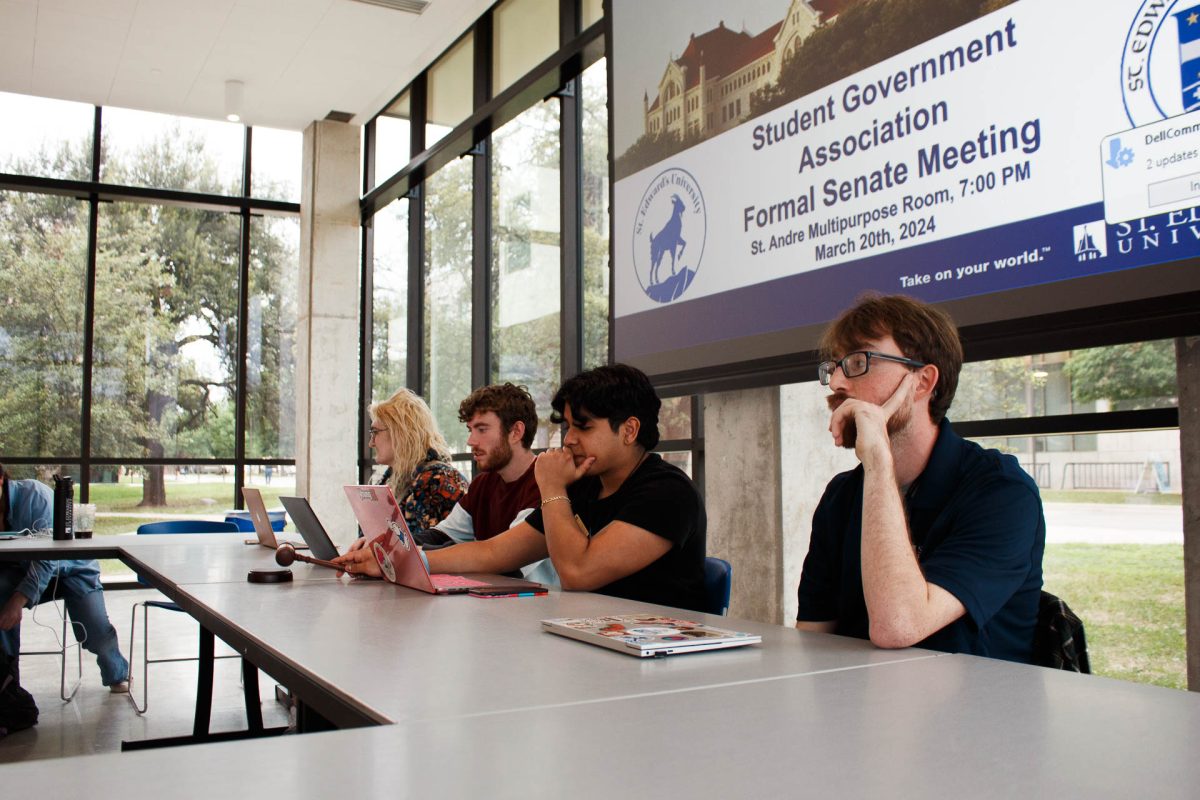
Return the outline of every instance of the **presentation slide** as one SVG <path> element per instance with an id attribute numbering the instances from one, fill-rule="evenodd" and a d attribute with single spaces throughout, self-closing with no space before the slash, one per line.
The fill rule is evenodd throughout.
<path id="1" fill-rule="evenodd" d="M 1080 307 L 1071 287 L 1080 279 L 1196 257 L 1200 243 L 1200 116 L 1186 113 L 1200 106 L 1200 2 L 1096 0 L 748 0 L 734 7 L 719 0 L 612 0 L 614 355 L 656 374 L 813 349 L 816 330 L 867 290 L 905 293 L 933 302 L 950 302 L 1042 285 Z M 782 346 L 778 332 L 806 331 Z"/>

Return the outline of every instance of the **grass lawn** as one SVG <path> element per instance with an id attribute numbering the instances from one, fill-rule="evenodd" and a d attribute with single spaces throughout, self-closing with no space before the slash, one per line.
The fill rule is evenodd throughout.
<path id="1" fill-rule="evenodd" d="M 1043 502 L 1072 503 L 1084 503 L 1182 506 L 1182 493 L 1160 493 L 1141 494 L 1119 491 L 1085 490 L 1055 490 L 1041 489 L 1040 494 Z"/>
<path id="2" fill-rule="evenodd" d="M 91 484 L 89 501 L 97 506 L 97 514 L 94 537 L 134 532 L 139 525 L 154 520 L 149 516 L 161 511 L 164 519 L 180 515 L 194 515 L 199 518 L 223 519 L 225 511 L 234 508 L 233 484 L 229 482 L 208 482 L 168 481 L 166 485 L 167 505 L 158 507 L 139 507 L 142 497 L 142 484 Z M 256 486 L 261 490 L 265 505 L 272 510 L 283 507 L 277 498 L 281 495 L 294 495 L 294 485 L 290 481 L 272 486 Z M 106 578 L 125 578 L 133 575 L 129 568 L 115 558 L 100 561 L 102 573 Z M 140 515 L 136 516 L 123 516 L 121 512 Z M 288 530 L 293 529 L 289 519 Z"/>
<path id="3" fill-rule="evenodd" d="M 224 511 L 234 507 L 233 482 L 211 482 L 169 481 L 165 484 L 167 505 L 159 507 L 139 507 L 142 497 L 141 483 L 133 484 L 126 483 L 112 484 L 93 483 L 90 487 L 89 501 L 97 506 L 98 512 L 105 513 L 119 512 L 150 513 L 161 511 L 167 514 L 180 514 L 221 515 Z M 282 494 L 294 494 L 294 483 L 280 483 L 274 486 L 259 486 L 268 509 L 280 507 L 278 497 Z"/>
<path id="4" fill-rule="evenodd" d="M 1063 598 L 1084 623 L 1092 669 L 1094 674 L 1181 689 L 1187 689 L 1183 563 L 1183 551 L 1180 545 L 1131 545 L 1055 544 L 1046 546 L 1044 565 L 1045 589 Z"/>

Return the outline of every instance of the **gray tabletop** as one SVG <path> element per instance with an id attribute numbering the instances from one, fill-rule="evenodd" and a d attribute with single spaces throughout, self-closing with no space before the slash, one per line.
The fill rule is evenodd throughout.
<path id="1" fill-rule="evenodd" d="M 180 603 L 219 634 L 270 673 L 273 667 L 295 668 L 310 690 L 338 693 L 379 721 L 411 721 L 669 692 L 935 657 L 929 650 L 885 651 L 861 640 L 802 633 L 793 629 L 688 612 L 598 595 L 553 591 L 545 597 L 480 599 L 465 595 L 435 596 L 377 581 L 344 580 L 265 586 L 236 583 L 180 585 Z M 673 614 L 762 635 L 764 644 L 646 661 L 541 631 L 540 620 L 546 618 L 641 612 Z M 321 697 L 307 698 L 302 685 L 297 692 L 320 707 Z"/>
<path id="2" fill-rule="evenodd" d="M 35 786 L 47 796 L 204 797 L 261 793 L 298 798 L 409 796 L 527 798 L 716 797 L 1194 797 L 1200 774 L 1194 748 L 1200 729 L 1200 698 L 1193 694 L 963 656 L 946 656 L 700 689 L 321 734 L 194 747 L 172 753 L 149 752 L 75 759 L 67 770 L 45 761 L 4 767 L 7 786 Z"/>

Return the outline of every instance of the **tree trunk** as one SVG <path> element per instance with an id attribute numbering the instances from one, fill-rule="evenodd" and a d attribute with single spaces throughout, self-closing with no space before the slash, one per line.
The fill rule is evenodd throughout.
<path id="1" fill-rule="evenodd" d="M 146 473 L 143 484 L 143 497 L 138 507 L 160 507 L 166 505 L 166 501 L 164 477 L 164 466 L 158 465 L 145 467 Z"/>

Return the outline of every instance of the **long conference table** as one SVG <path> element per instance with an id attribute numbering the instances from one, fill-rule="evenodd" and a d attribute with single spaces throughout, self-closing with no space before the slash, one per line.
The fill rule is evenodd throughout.
<path id="1" fill-rule="evenodd" d="M 247 584 L 246 571 L 274 566 L 271 550 L 243 545 L 241 536 L 204 535 L 0 542 L 0 558 L 119 558 L 340 730 L 137 752 L 0 766 L 0 784 L 8 791 L 36 790 L 44 796 L 209 797 L 225 792 L 308 798 L 394 795 L 464 797 L 754 796 L 1195 797 L 1200 794 L 1200 696 L 1185 692 L 972 657 L 912 649 L 886 651 L 859 640 L 676 610 L 592 594 L 552 591 L 547 597 L 490 599 L 429 595 L 377 581 L 338 579 L 332 570 L 296 563 L 292 584 Z M 672 614 L 762 635 L 762 645 L 643 661 L 540 631 L 541 618 L 645 612 Z"/>

